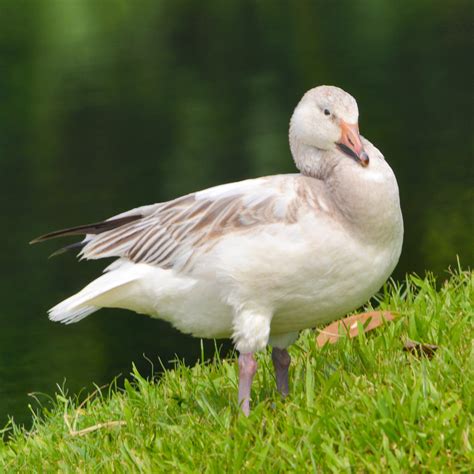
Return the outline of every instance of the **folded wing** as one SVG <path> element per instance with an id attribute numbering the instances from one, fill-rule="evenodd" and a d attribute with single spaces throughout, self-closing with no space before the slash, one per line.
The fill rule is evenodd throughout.
<path id="1" fill-rule="evenodd" d="M 200 192 L 187 195 L 171 201 L 135 209 L 98 224 L 94 224 L 95 233 L 88 233 L 82 244 L 81 258 L 96 259 L 110 257 L 126 258 L 136 263 L 143 262 L 166 268 L 173 268 L 178 271 L 188 271 L 199 255 L 209 250 L 221 238 L 230 233 L 243 232 L 273 223 L 292 224 L 297 219 L 298 199 L 297 191 L 291 192 L 294 180 L 286 178 L 288 186 L 282 185 L 281 180 L 264 178 L 220 186 Z M 76 228 L 50 234 L 51 237 L 89 231 L 88 225 Z M 121 225 L 114 226 L 114 222 Z"/>

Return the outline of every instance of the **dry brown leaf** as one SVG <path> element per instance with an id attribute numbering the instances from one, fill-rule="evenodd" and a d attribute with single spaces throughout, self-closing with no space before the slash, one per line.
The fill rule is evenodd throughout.
<path id="1" fill-rule="evenodd" d="M 341 336 L 347 335 L 352 338 L 358 335 L 358 323 L 361 323 L 364 328 L 364 332 L 368 332 L 380 326 L 386 321 L 392 321 L 395 317 L 393 313 L 389 311 L 374 311 L 364 313 L 356 314 L 334 322 L 320 330 L 316 340 L 319 347 L 323 346 L 327 343 L 335 344 Z"/>
<path id="2" fill-rule="evenodd" d="M 422 343 L 408 339 L 407 339 L 404 345 L 403 350 L 409 352 L 414 355 L 420 357 L 425 356 L 431 359 L 434 355 L 439 346 L 437 346 L 432 344 L 428 344 Z"/>

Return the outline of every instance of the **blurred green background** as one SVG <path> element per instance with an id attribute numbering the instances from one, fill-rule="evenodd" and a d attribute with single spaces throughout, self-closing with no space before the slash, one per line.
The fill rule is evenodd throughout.
<path id="1" fill-rule="evenodd" d="M 406 230 L 404 250 L 394 277 L 402 278 L 405 272 L 432 270 L 440 275 L 460 257 L 463 267 L 473 264 L 473 174 L 472 3 L 467 0 L 438 1 L 426 0 L 297 1 L 83 0 L 0 0 L 0 164 L 2 213 L 0 343 L 0 427 L 6 423 L 8 414 L 28 424 L 28 392 L 54 393 L 56 383 L 63 383 L 73 392 L 110 381 L 116 374 L 129 372 L 133 360 L 145 374 L 152 370 L 143 353 L 157 365 L 158 357 L 168 362 L 176 354 L 191 363 L 200 355 L 199 341 L 179 334 L 164 323 L 122 311 L 104 310 L 77 325 L 64 326 L 47 321 L 46 310 L 97 276 L 106 262 L 77 263 L 71 254 L 47 261 L 47 255 L 58 247 L 58 241 L 30 248 L 30 238 L 55 229 L 99 220 L 139 205 L 171 199 L 185 193 L 234 180 L 294 171 L 287 143 L 288 118 L 304 91 L 318 84 L 336 84 L 354 95 L 360 104 L 360 131 L 380 148 L 398 176 Z"/>

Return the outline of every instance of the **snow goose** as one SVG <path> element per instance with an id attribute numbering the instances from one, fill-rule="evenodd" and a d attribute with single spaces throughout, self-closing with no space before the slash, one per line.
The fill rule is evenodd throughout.
<path id="1" fill-rule="evenodd" d="M 271 344 L 277 388 L 283 396 L 288 395 L 288 370 L 291 360 L 286 348 L 295 341 L 299 331 L 339 318 L 364 303 L 382 286 L 393 270 L 399 258 L 403 236 L 403 225 L 396 178 L 379 150 L 358 134 L 358 105 L 351 95 L 336 87 L 322 86 L 307 91 L 297 106 L 290 121 L 289 138 L 291 152 L 300 173 L 262 177 L 223 185 L 186 195 L 171 201 L 137 208 L 102 222 L 58 231 L 36 238 L 33 243 L 60 236 L 85 234 L 85 239 L 64 249 L 81 249 L 80 256 L 86 259 L 117 257 L 103 274 L 79 292 L 49 310 L 50 320 L 73 324 L 103 307 L 123 308 L 166 320 L 182 332 L 205 338 L 232 338 L 239 353 L 239 382 L 238 399 L 244 414 L 249 415 L 251 386 L 257 367 L 253 354 Z"/>

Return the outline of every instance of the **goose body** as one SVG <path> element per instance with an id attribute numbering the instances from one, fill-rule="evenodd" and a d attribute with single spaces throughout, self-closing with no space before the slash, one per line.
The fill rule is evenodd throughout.
<path id="1" fill-rule="evenodd" d="M 82 290 L 49 310 L 51 320 L 69 323 L 75 322 L 103 307 L 124 308 L 165 320 L 183 332 L 206 338 L 231 337 L 241 355 L 239 360 L 240 378 L 239 398 L 245 413 L 249 412 L 250 386 L 256 367 L 252 354 L 270 344 L 274 347 L 273 357 L 279 390 L 285 395 L 289 389 L 287 377 L 289 358 L 286 348 L 295 340 L 300 330 L 339 318 L 367 301 L 385 282 L 398 262 L 403 238 L 403 225 L 396 178 L 380 151 L 357 133 L 357 103 L 350 95 L 335 87 L 321 86 L 307 92 L 295 110 L 290 125 L 290 148 L 300 173 L 270 176 L 217 186 L 167 202 L 133 209 L 101 223 L 49 234 L 36 240 L 84 232 L 87 236 L 80 244 L 82 257 L 88 259 L 116 257 L 105 273 Z"/>

